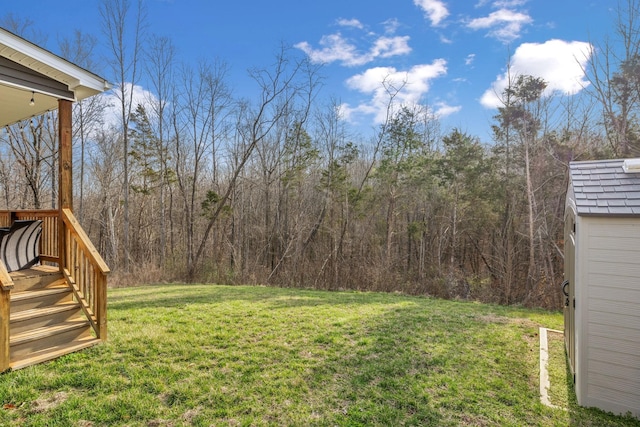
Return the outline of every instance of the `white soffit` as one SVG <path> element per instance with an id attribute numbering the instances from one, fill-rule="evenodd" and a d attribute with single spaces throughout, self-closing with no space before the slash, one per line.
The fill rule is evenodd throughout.
<path id="1" fill-rule="evenodd" d="M 36 116 L 58 107 L 58 99 L 78 101 L 110 89 L 109 83 L 104 79 L 0 27 L 0 57 L 32 71 L 31 78 L 35 74 L 58 84 L 65 91 L 55 90 L 49 90 L 45 87 L 39 86 L 28 78 L 23 80 L 8 77 L 0 82 L 0 127 Z M 2 66 L 7 75 L 16 77 L 15 68 L 9 72 L 11 67 Z M 35 101 L 34 105 L 30 105 L 30 100 L 33 96 Z"/>

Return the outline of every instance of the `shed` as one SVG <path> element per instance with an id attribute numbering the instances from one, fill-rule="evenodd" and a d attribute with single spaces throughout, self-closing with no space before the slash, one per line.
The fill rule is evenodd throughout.
<path id="1" fill-rule="evenodd" d="M 570 163 L 570 177 L 565 206 L 565 284 L 563 290 L 566 296 L 565 317 L 565 343 L 574 380 L 578 405 L 596 407 L 619 414 L 630 412 L 636 417 L 640 417 L 640 159 L 575 162 Z"/>

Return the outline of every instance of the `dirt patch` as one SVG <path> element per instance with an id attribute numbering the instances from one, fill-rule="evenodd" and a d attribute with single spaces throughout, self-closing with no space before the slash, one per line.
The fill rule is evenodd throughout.
<path id="1" fill-rule="evenodd" d="M 32 412 L 39 413 L 45 412 L 58 406 L 66 401 L 69 395 L 65 392 L 58 392 L 51 397 L 44 399 L 39 399 L 33 402 L 32 407 Z"/>
<path id="2" fill-rule="evenodd" d="M 510 322 L 511 320 L 510 318 L 503 316 L 499 316 L 493 313 L 489 313 L 491 314 L 480 315 L 476 316 L 476 320 L 481 322 L 490 323 L 505 324 Z"/>
<path id="3" fill-rule="evenodd" d="M 529 327 L 538 328 L 539 325 L 535 322 L 529 319 L 523 318 L 515 318 L 503 316 L 498 315 L 493 313 L 483 315 L 479 315 L 475 317 L 477 321 L 486 323 L 503 324 L 513 324 L 521 326 Z"/>
<path id="4" fill-rule="evenodd" d="M 181 417 L 183 421 L 189 424 L 193 424 L 193 422 L 198 415 L 199 415 L 201 411 L 200 408 L 195 408 L 187 410 L 185 413 L 183 413 Z"/>

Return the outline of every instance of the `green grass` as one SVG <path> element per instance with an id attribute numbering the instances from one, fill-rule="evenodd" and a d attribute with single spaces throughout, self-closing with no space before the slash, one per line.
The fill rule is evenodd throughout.
<path id="1" fill-rule="evenodd" d="M 578 407 L 570 397 L 570 381 L 553 385 L 552 399 L 564 402 L 568 410 L 548 408 L 540 403 L 538 379 L 538 326 L 562 329 L 562 317 L 558 313 L 376 293 L 328 292 L 256 287 L 237 287 L 206 285 L 167 285 L 111 290 L 109 294 L 109 342 L 44 364 L 0 376 L 0 426 L 180 426 L 319 425 L 336 426 L 463 425 L 587 425 L 600 426 L 639 425 L 638 421 Z M 552 380 L 562 378 L 564 360 L 552 357 L 552 364 L 563 366 L 551 374 Z"/>
<path id="2" fill-rule="evenodd" d="M 567 408 L 573 403 L 570 398 L 573 392 L 572 385 L 572 376 L 568 365 L 568 361 L 565 350 L 564 335 L 552 332 L 548 332 L 548 347 L 549 353 L 548 370 L 550 382 L 549 395 L 550 402 L 554 405 L 565 408 Z"/>

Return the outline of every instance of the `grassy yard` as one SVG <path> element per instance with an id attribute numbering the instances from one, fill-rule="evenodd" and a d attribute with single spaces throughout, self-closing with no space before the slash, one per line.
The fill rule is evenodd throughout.
<path id="1" fill-rule="evenodd" d="M 261 287 L 237 287 L 206 285 L 166 285 L 109 290 L 109 342 L 46 364 L 0 375 L 0 426 L 164 426 L 319 425 L 366 426 L 432 425 L 436 426 L 551 425 L 622 426 L 640 425 L 639 421 L 577 407 L 572 396 L 559 340 L 551 342 L 551 401 L 569 410 L 553 409 L 540 404 L 538 376 L 539 325 L 562 330 L 561 314 L 496 306 L 373 293 L 307 291 Z"/>

